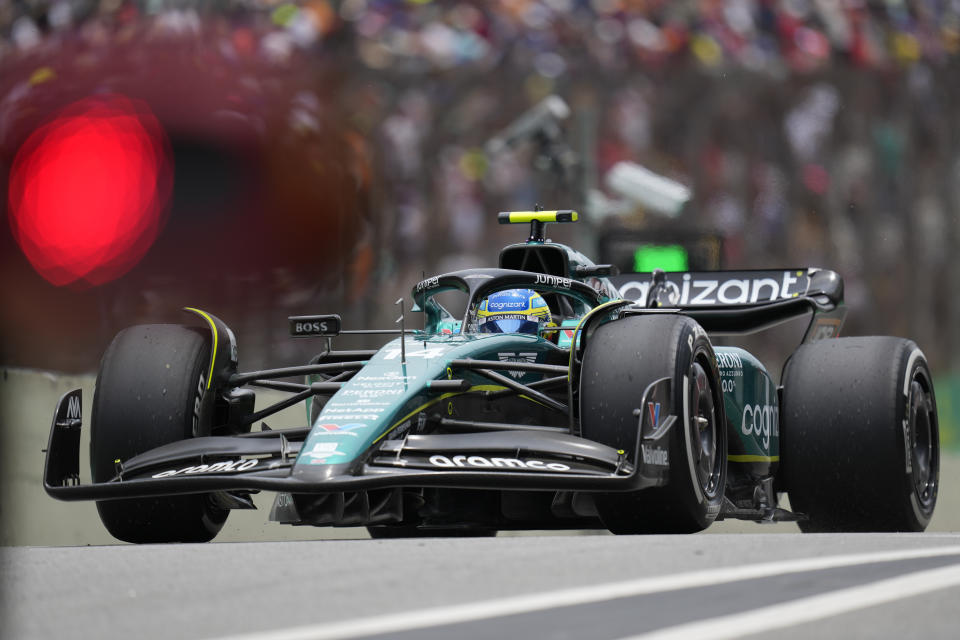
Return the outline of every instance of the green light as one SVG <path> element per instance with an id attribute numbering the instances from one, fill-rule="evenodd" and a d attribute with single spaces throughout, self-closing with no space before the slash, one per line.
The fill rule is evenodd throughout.
<path id="1" fill-rule="evenodd" d="M 675 271 L 687 271 L 689 266 L 688 253 L 685 248 L 679 245 L 654 245 L 646 244 L 638 247 L 634 254 L 634 272 L 650 272 L 657 268 L 670 272 Z"/>

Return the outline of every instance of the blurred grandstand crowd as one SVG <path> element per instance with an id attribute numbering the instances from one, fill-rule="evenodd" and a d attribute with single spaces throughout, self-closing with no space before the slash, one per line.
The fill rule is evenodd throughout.
<path id="1" fill-rule="evenodd" d="M 217 137 L 220 148 L 240 134 L 259 176 L 250 220 L 259 215 L 270 223 L 231 240 L 216 260 L 251 255 L 230 269 L 210 270 L 210 277 L 240 284 L 211 287 L 208 300 L 189 300 L 213 310 L 228 304 L 249 365 L 299 356 L 282 341 L 283 314 L 345 310 L 361 325 L 392 323 L 393 308 L 380 304 L 429 272 L 494 261 L 500 246 L 521 237 L 492 223 L 496 211 L 542 205 L 584 210 L 591 232 L 556 230 L 553 237 L 583 243 L 612 228 L 653 229 L 671 225 L 717 232 L 724 238 L 723 267 L 822 266 L 838 270 L 847 282 L 848 334 L 886 333 L 913 337 L 925 348 L 935 369 L 960 370 L 960 270 L 952 255 L 960 236 L 960 0 L 508 0 L 444 2 L 425 0 L 310 0 L 293 4 L 270 0 L 14 1 L 0 4 L 0 159 L 8 167 L 24 134 L 65 94 L 71 100 L 84 91 L 120 90 L 148 100 L 172 132 L 174 149 L 186 139 Z M 670 221 L 637 207 L 625 215 L 598 218 L 585 208 L 591 190 L 603 190 L 605 173 L 618 161 L 633 161 L 691 187 L 694 198 L 679 217 Z M 581 160 L 572 175 L 538 169 L 536 149 L 522 146 L 492 158 L 484 144 L 526 109 L 552 93 L 570 103 L 566 140 Z M 113 292 L 161 291 L 145 309 L 98 304 L 112 330 L 145 318 L 179 295 L 149 259 Z M 175 233 L 190 197 L 175 193 L 168 232 Z M 9 364 L 41 365 L 5 345 L 3 357 Z M 266 325 L 254 319 L 265 307 L 278 310 Z M 202 101 L 202 84 L 224 94 Z M 159 87 L 149 74 L 158 67 L 167 68 Z M 213 218 L 209 229 L 223 229 L 228 218 Z"/>

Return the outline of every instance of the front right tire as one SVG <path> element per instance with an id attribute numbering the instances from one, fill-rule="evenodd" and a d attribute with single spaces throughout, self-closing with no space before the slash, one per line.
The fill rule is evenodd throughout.
<path id="1" fill-rule="evenodd" d="M 210 353 L 209 336 L 205 331 L 177 325 L 139 325 L 123 330 L 115 337 L 102 358 L 95 389 L 91 423 L 90 461 L 93 482 L 107 482 L 116 475 L 116 463 L 162 445 L 200 435 L 209 435 L 211 417 L 201 414 L 203 395 L 213 391 L 206 388 Z M 116 539 L 136 543 L 179 542 L 205 542 L 211 540 L 222 528 L 229 511 L 215 505 L 209 494 L 188 495 L 152 498 L 98 501 L 97 508 L 103 525 Z"/>

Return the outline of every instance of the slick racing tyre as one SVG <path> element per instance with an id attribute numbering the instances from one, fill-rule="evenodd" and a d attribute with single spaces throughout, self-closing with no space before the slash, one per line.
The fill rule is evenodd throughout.
<path id="1" fill-rule="evenodd" d="M 881 531 L 923 531 L 929 523 L 937 500 L 939 467 L 939 434 L 933 383 L 925 357 L 912 341 L 890 337 L 858 337 L 833 339 L 800 346 L 785 366 L 781 434 L 782 470 L 792 509 L 809 517 L 798 523 L 803 532 Z"/>
<path id="2" fill-rule="evenodd" d="M 639 423 L 634 411 L 640 407 L 644 391 L 650 383 L 665 377 L 672 379 L 672 405 L 677 418 L 669 444 L 669 480 L 665 486 L 624 493 L 597 494 L 595 500 L 599 516 L 606 527 L 616 534 L 653 533 L 689 533 L 703 530 L 715 520 L 723 504 L 727 464 L 727 438 L 718 370 L 714 351 L 706 334 L 693 319 L 677 315 L 630 316 L 599 327 L 586 346 L 581 375 L 580 398 L 581 429 L 583 437 L 634 453 Z"/>
<path id="3" fill-rule="evenodd" d="M 206 389 L 210 352 L 209 338 L 205 331 L 176 325 L 141 325 L 125 329 L 116 336 L 103 356 L 97 379 L 92 411 L 90 455 L 93 482 L 107 482 L 116 475 L 116 460 L 122 461 L 159 446 L 199 435 L 209 435 L 211 417 L 200 414 L 201 401 Z M 137 543 L 172 542 L 205 542 L 211 540 L 223 526 L 229 511 L 216 506 L 206 493 L 171 497 L 99 501 L 97 507 L 101 520 L 111 534 L 121 540 Z"/>

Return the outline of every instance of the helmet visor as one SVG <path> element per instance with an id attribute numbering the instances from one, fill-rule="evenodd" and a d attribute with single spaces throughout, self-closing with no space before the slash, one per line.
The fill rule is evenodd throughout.
<path id="1" fill-rule="evenodd" d="M 479 328 L 481 333 L 518 333 L 537 334 L 539 323 L 537 319 L 529 319 L 523 316 L 508 316 L 510 317 L 492 318 L 481 324 Z"/>

